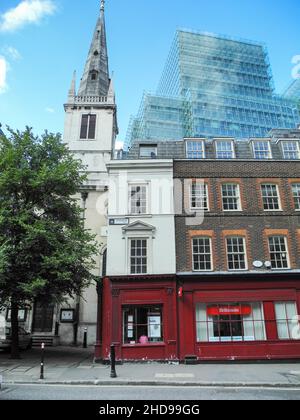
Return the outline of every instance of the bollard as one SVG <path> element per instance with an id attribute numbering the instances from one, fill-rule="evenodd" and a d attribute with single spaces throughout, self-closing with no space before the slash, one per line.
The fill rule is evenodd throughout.
<path id="1" fill-rule="evenodd" d="M 110 377 L 113 378 L 117 378 L 116 367 L 116 361 L 115 346 L 113 345 L 111 345 L 111 372 Z"/>
<path id="2" fill-rule="evenodd" d="M 87 347 L 87 328 L 84 328 L 84 333 L 83 344 L 83 348 L 86 349 Z"/>
<path id="3" fill-rule="evenodd" d="M 45 345 L 43 342 L 41 345 L 41 361 L 40 376 L 40 380 L 44 380 L 44 355 Z"/>

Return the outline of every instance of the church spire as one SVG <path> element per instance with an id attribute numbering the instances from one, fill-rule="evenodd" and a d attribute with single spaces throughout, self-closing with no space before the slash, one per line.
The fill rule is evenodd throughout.
<path id="1" fill-rule="evenodd" d="M 108 59 L 106 38 L 105 17 L 105 0 L 101 0 L 100 7 L 100 15 L 97 22 L 91 45 L 86 63 L 84 72 L 81 81 L 78 93 L 79 96 L 107 96 L 110 82 L 109 77 Z"/>

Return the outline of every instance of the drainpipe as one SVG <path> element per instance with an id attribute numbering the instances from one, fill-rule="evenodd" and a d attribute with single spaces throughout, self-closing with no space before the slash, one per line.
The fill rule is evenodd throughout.
<path id="1" fill-rule="evenodd" d="M 80 301 L 81 299 L 79 294 L 76 299 L 76 300 L 75 321 L 73 325 L 74 332 L 74 337 L 73 342 L 74 346 L 78 346 L 78 333 L 80 317 Z M 86 191 L 81 193 L 82 205 L 82 219 L 85 224 L 86 214 L 86 203 L 88 196 L 88 192 Z"/>

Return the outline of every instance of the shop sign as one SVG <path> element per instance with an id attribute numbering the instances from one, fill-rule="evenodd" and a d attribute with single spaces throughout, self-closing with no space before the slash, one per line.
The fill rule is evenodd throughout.
<path id="1" fill-rule="evenodd" d="M 210 316 L 224 316 L 229 315 L 227 316 L 234 315 L 247 316 L 251 315 L 252 311 L 252 309 L 250 305 L 229 306 L 228 305 L 224 306 L 216 306 L 208 307 L 207 310 L 207 315 Z"/>

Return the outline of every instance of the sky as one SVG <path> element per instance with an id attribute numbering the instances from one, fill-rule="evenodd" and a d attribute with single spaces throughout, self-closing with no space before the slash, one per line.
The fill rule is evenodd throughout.
<path id="1" fill-rule="evenodd" d="M 185 28 L 216 33 L 265 43 L 268 48 L 276 89 L 279 94 L 286 88 L 300 68 L 300 27 L 299 23 L 300 7 L 300 0 L 114 0 L 106 0 L 106 21 L 109 55 L 109 65 L 114 74 L 120 133 L 119 140 L 124 140 L 131 114 L 136 114 L 144 91 L 155 92 L 177 28 Z M 8 125 L 15 129 L 23 130 L 27 126 L 31 126 L 38 135 L 45 130 L 63 133 L 64 119 L 64 104 L 71 81 L 73 71 L 77 70 L 78 80 L 81 76 L 99 11 L 100 0 L 0 0 L 0 121 L 4 126 Z"/>

